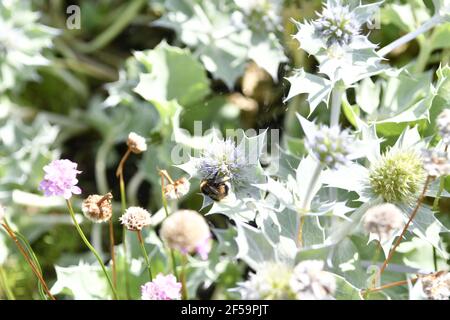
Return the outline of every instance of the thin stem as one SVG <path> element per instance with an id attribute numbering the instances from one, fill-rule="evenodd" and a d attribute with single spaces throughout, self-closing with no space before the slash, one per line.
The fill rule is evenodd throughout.
<path id="1" fill-rule="evenodd" d="M 42 285 L 46 293 L 50 299 L 55 300 L 56 300 L 54 296 L 51 294 L 49 289 L 46 283 L 41 274 L 34 263 L 31 260 L 25 249 L 17 238 L 14 232 L 9 226 L 6 222 L 4 222 L 1 224 L 11 238 L 15 243 L 21 253 L 29 265 L 35 275 L 38 279 Z"/>
<path id="2" fill-rule="evenodd" d="M 89 43 L 80 45 L 79 49 L 84 52 L 89 53 L 100 49 L 106 46 L 124 30 L 133 20 L 146 2 L 145 0 L 133 0 L 127 7 L 123 9 L 120 19 L 116 19 L 112 25 L 93 40 Z"/>
<path id="3" fill-rule="evenodd" d="M 428 176 L 425 182 L 421 195 L 420 195 L 416 205 L 408 221 L 405 225 L 400 235 L 397 239 L 394 245 L 390 251 L 388 256 L 384 262 L 380 270 L 380 277 L 386 268 L 389 262 L 392 258 L 397 248 L 400 244 L 409 227 L 409 226 L 417 214 L 425 197 L 426 192 L 430 183 L 432 179 L 432 177 Z"/>
<path id="4" fill-rule="evenodd" d="M 76 219 L 74 211 L 71 203 L 70 200 L 66 200 L 67 205 L 73 222 L 80 236 L 85 244 L 94 255 L 98 261 L 101 267 L 111 289 L 115 300 L 119 299 L 115 288 L 109 275 L 103 262 L 101 258 L 95 249 L 90 243 L 84 234 L 84 233 L 81 228 Z"/>
<path id="5" fill-rule="evenodd" d="M 110 246 L 110 250 L 112 266 L 113 284 L 116 289 L 117 287 L 117 273 L 116 268 L 115 249 L 115 245 L 114 228 L 112 220 L 112 219 L 113 218 L 109 219 L 109 230 Z"/>
<path id="6" fill-rule="evenodd" d="M 379 50 L 377 53 L 381 56 L 385 56 L 397 48 L 416 38 L 418 36 L 426 32 L 431 29 L 435 26 L 442 22 L 442 17 L 436 15 L 427 21 L 417 29 L 405 35 Z"/>
<path id="7" fill-rule="evenodd" d="M 408 280 L 401 280 L 403 281 L 399 281 L 386 284 L 379 287 L 374 288 L 370 288 L 366 290 L 365 290 L 361 293 L 366 294 L 372 292 L 376 292 L 380 291 L 394 287 L 408 284 Z M 419 279 L 417 278 L 413 278 L 415 279 L 410 280 L 413 284 Z"/>
<path id="8" fill-rule="evenodd" d="M 339 125 L 339 121 L 341 110 L 341 105 L 342 95 L 344 94 L 345 90 L 339 86 L 335 86 L 332 91 L 331 102 L 330 126 L 335 126 Z"/>
<path id="9" fill-rule="evenodd" d="M 166 217 L 170 216 L 169 215 L 167 200 L 165 196 L 164 189 L 165 188 L 164 177 L 165 177 L 161 169 L 160 171 L 161 179 L 161 191 L 163 207 L 165 211 Z M 174 250 L 171 247 L 169 250 L 170 252 L 172 264 L 173 273 L 175 276 L 177 280 L 179 280 L 179 276 L 177 272 L 177 268 L 176 263 Z"/>
<path id="10" fill-rule="evenodd" d="M 297 243 L 300 248 L 303 244 L 303 228 L 305 221 L 305 216 L 310 210 L 311 203 L 314 196 L 315 186 L 321 174 L 323 168 L 322 164 L 318 162 L 315 168 L 307 189 L 307 193 L 301 203 L 301 209 L 299 212 L 299 224 L 297 234 Z"/>
<path id="11" fill-rule="evenodd" d="M 9 285 L 7 277 L 6 277 L 3 269 L 0 265 L 0 279 L 4 288 L 6 296 L 8 300 L 15 300 L 15 298 L 14 294 Z"/>
<path id="12" fill-rule="evenodd" d="M 181 277 L 182 291 L 182 299 L 184 300 L 188 300 L 188 293 L 186 281 L 186 271 L 187 257 L 184 253 L 182 256 L 182 269 L 180 279 Z"/>
<path id="13" fill-rule="evenodd" d="M 131 151 L 129 147 L 126 152 L 120 161 L 116 171 L 116 175 L 119 179 L 119 183 L 121 198 L 121 203 L 122 215 L 126 210 L 127 206 L 126 195 L 125 185 L 123 176 L 123 172 L 124 164 L 130 155 Z M 124 269 L 126 270 L 128 269 L 127 262 L 128 254 L 126 236 L 127 229 L 123 225 L 122 230 L 122 240 L 124 259 Z M 126 289 L 127 297 L 130 297 L 130 288 L 128 272 L 125 272 L 125 285 Z"/>
<path id="14" fill-rule="evenodd" d="M 138 238 L 142 252 L 143 255 L 147 265 L 150 281 L 154 280 L 153 279 L 151 268 L 151 264 L 146 250 L 145 248 L 145 244 L 143 240 L 141 231 L 139 230 L 138 229 L 137 234 Z"/>

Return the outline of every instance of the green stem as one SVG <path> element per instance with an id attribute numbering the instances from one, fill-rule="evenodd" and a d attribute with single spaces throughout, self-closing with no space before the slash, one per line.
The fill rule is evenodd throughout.
<path id="1" fill-rule="evenodd" d="M 111 289 L 115 300 L 119 299 L 116 290 L 103 262 L 101 258 L 97 252 L 87 239 L 82 230 L 76 219 L 74 211 L 71 203 L 70 200 L 66 200 L 67 205 L 73 222 L 80 236 L 85 244 L 94 255 L 99 263 L 101 267 Z"/>
<path id="2" fill-rule="evenodd" d="M 130 5 L 123 10 L 121 15 L 119 19 L 116 19 L 112 25 L 93 40 L 90 43 L 81 45 L 79 49 L 84 52 L 89 53 L 100 49 L 108 45 L 115 38 L 130 24 L 146 2 L 146 0 L 134 0 Z"/>
<path id="3" fill-rule="evenodd" d="M 152 275 L 150 259 L 149 258 L 146 250 L 144 240 L 143 242 L 142 234 L 140 230 L 138 230 L 137 233 L 138 238 L 143 256 L 144 256 L 145 262 L 146 262 L 150 280 L 151 282 L 153 279 L 153 275 Z"/>
<path id="4" fill-rule="evenodd" d="M 3 269 L 0 265 L 0 280 L 2 283 L 3 288 L 4 286 L 6 296 L 8 300 L 15 300 L 15 298 L 14 294 L 9 285 L 7 277 L 6 277 Z"/>
<path id="5" fill-rule="evenodd" d="M 330 126 L 338 126 L 340 117 L 342 96 L 344 94 L 345 90 L 341 87 L 339 85 L 335 85 L 335 86 L 332 91 L 330 113 Z"/>
<path id="6" fill-rule="evenodd" d="M 131 152 L 128 148 L 127 151 L 122 158 L 117 168 L 116 175 L 119 179 L 119 183 L 121 199 L 121 203 L 122 215 L 126 211 L 127 205 L 126 193 L 126 189 L 123 176 L 123 167 L 125 163 Z M 127 230 L 124 225 L 122 228 L 122 242 L 124 253 L 124 269 L 127 270 L 128 268 L 127 263 L 128 255 L 126 235 L 127 234 Z M 130 288 L 128 272 L 125 272 L 125 282 L 127 297 L 130 297 Z"/>
<path id="7" fill-rule="evenodd" d="M 315 186 L 320 176 L 323 169 L 323 165 L 319 162 L 317 163 L 307 189 L 307 192 L 304 199 L 301 199 L 301 209 L 299 213 L 299 224 L 297 234 L 297 243 L 300 248 L 303 244 L 303 228 L 305 221 L 305 216 L 310 210 L 311 203 L 314 197 L 315 193 Z"/>
<path id="8" fill-rule="evenodd" d="M 169 217 L 169 212 L 168 207 L 167 200 L 164 193 L 164 176 L 163 176 L 160 171 L 161 179 L 161 191 L 163 207 L 165 211 L 166 217 L 166 218 Z M 170 252 L 172 264 L 173 273 L 178 281 L 179 281 L 179 276 L 177 272 L 177 268 L 176 263 L 174 250 L 171 248 L 170 247 Z"/>
<path id="9" fill-rule="evenodd" d="M 405 44 L 431 29 L 435 26 L 442 22 L 443 19 L 440 16 L 436 15 L 428 20 L 421 26 L 417 29 L 396 40 L 378 51 L 377 53 L 381 56 L 385 56 L 397 48 Z"/>
<path id="10" fill-rule="evenodd" d="M 27 240 L 24 235 L 17 231 L 14 231 L 14 233 L 17 237 L 21 241 L 28 253 L 31 260 L 34 264 L 36 268 L 41 275 L 43 274 L 42 269 L 36 255 L 35 254 L 31 246 Z M 38 288 L 40 292 L 41 297 L 45 297 L 46 294 L 41 282 L 38 282 Z"/>
<path id="11" fill-rule="evenodd" d="M 186 280 L 186 271 L 187 257 L 184 253 L 182 256 L 182 268 L 181 275 L 182 293 L 182 299 L 184 300 L 189 300 L 187 287 Z"/>

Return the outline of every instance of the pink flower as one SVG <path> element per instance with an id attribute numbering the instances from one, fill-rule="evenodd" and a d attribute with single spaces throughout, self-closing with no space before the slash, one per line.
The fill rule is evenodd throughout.
<path id="1" fill-rule="evenodd" d="M 81 173 L 81 171 L 76 170 L 77 164 L 69 160 L 65 159 L 60 160 L 54 160 L 48 165 L 43 168 L 45 172 L 44 180 L 39 184 L 39 189 L 43 191 L 45 196 L 62 196 L 66 199 L 70 199 L 73 194 L 81 194 L 81 189 L 75 185 L 79 182 L 76 178 L 77 174 Z"/>
<path id="2" fill-rule="evenodd" d="M 152 282 L 149 282 L 142 286 L 141 287 L 142 296 L 142 300 L 179 300 L 181 297 L 181 290 L 182 286 L 181 283 L 177 282 L 175 276 L 171 274 L 166 276 L 160 273 L 156 277 Z"/>
<path id="3" fill-rule="evenodd" d="M 209 253 L 211 249 L 211 235 L 210 235 L 204 239 L 205 240 L 199 242 L 196 246 L 195 250 L 202 260 L 207 260 Z"/>

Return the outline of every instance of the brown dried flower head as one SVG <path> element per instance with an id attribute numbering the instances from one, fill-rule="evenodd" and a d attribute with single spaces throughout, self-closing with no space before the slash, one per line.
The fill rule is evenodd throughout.
<path id="1" fill-rule="evenodd" d="M 129 207 L 125 212 L 119 219 L 126 228 L 131 231 L 138 231 L 142 230 L 146 226 L 151 225 L 151 218 L 150 213 L 146 210 L 140 207 Z"/>
<path id="2" fill-rule="evenodd" d="M 166 185 L 164 189 L 164 194 L 167 199 L 172 200 L 178 199 L 182 197 L 188 193 L 190 188 L 190 182 L 184 177 L 183 177 L 170 184 Z"/>
<path id="3" fill-rule="evenodd" d="M 446 271 L 440 271 L 429 275 L 425 276 L 420 279 L 422 283 L 423 290 L 428 299 L 433 300 L 450 300 L 450 273 Z"/>
<path id="4" fill-rule="evenodd" d="M 107 194 L 103 196 L 94 194 L 89 196 L 83 201 L 82 206 L 82 211 L 85 216 L 90 220 L 97 223 L 105 222 L 111 219 L 113 211 L 112 210 L 112 205 L 111 201 L 113 197 L 111 193 L 107 193 Z"/>
<path id="5" fill-rule="evenodd" d="M 134 132 L 130 132 L 127 141 L 127 145 L 131 151 L 132 152 L 136 154 L 139 154 L 147 150 L 147 146 L 145 138 L 139 135 Z"/>
<path id="6" fill-rule="evenodd" d="M 168 217 L 163 222 L 160 232 L 161 237 L 168 246 L 173 249 L 179 250 L 184 253 L 190 253 L 197 252 L 200 254 L 209 252 L 210 244 L 208 240 L 210 239 L 211 235 L 208 224 L 202 215 L 195 211 L 191 210 L 180 210 L 175 212 Z"/>
<path id="7" fill-rule="evenodd" d="M 394 231 L 402 228 L 403 224 L 403 216 L 402 212 L 399 208 L 392 204 L 388 203 L 383 203 L 385 204 L 378 205 L 371 208 L 366 212 L 363 222 L 365 230 L 370 233 L 378 234 L 381 242 L 390 238 Z"/>

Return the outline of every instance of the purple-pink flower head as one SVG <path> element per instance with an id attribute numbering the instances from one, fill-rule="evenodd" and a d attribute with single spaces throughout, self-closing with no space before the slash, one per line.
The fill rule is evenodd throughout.
<path id="1" fill-rule="evenodd" d="M 177 300 L 181 299 L 181 290 L 182 286 L 181 283 L 177 282 L 175 276 L 171 274 L 165 276 L 161 273 L 156 276 L 153 281 L 147 283 L 141 287 L 142 296 L 142 300 Z"/>
<path id="2" fill-rule="evenodd" d="M 76 175 L 82 172 L 77 170 L 77 164 L 69 160 L 65 159 L 55 160 L 43 167 L 45 174 L 44 178 L 40 184 L 39 189 L 43 191 L 45 196 L 62 196 L 66 199 L 70 199 L 73 194 L 81 194 L 81 189 L 77 186 L 78 180 L 76 177 Z"/>

